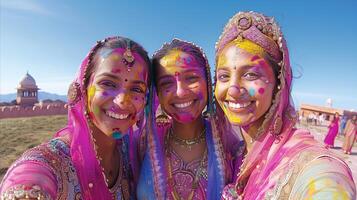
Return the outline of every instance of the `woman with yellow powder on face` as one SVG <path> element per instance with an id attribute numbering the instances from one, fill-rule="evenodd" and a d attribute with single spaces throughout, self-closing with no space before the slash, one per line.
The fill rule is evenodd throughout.
<path id="1" fill-rule="evenodd" d="M 284 38 L 277 23 L 271 18 L 255 12 L 239 12 L 229 21 L 216 45 L 216 76 L 215 97 L 219 105 L 218 114 L 223 121 L 225 117 L 231 124 L 240 128 L 246 145 L 245 151 L 242 153 L 244 160 L 238 171 L 235 183 L 226 186 L 221 199 L 243 199 L 247 200 L 266 199 L 356 199 L 356 189 L 352 177 L 351 172 L 346 163 L 313 139 L 309 132 L 294 128 L 297 116 L 290 97 L 292 77 L 288 51 Z"/>
<path id="2" fill-rule="evenodd" d="M 154 79 L 153 90 L 157 92 L 161 107 L 171 118 L 170 122 L 164 126 L 157 126 L 154 118 L 155 114 L 154 110 L 149 116 L 147 140 L 147 147 L 137 188 L 138 199 L 169 199 L 173 200 L 186 199 L 219 199 L 223 188 L 230 176 L 230 170 L 226 168 L 222 142 L 217 131 L 213 117 L 212 87 L 208 62 L 202 50 L 194 44 L 174 38 L 170 43 L 166 43 L 153 55 L 153 70 L 155 75 Z M 207 116 L 203 116 L 203 112 L 206 107 Z M 151 100 L 156 98 L 152 95 Z"/>
<path id="3" fill-rule="evenodd" d="M 91 199 L 95 200 L 118 199 L 135 199 L 135 172 L 132 171 L 136 157 L 133 153 L 135 145 L 131 145 L 132 132 L 132 126 L 144 117 L 144 109 L 149 85 L 151 64 L 146 51 L 137 43 L 127 38 L 121 37 L 111 37 L 97 42 L 80 66 L 78 75 L 70 87 L 68 95 L 69 110 L 68 115 L 68 125 L 57 133 L 55 138 L 28 151 L 9 168 L 0 186 L 0 199 Z M 138 128 L 143 129 L 142 125 Z"/>

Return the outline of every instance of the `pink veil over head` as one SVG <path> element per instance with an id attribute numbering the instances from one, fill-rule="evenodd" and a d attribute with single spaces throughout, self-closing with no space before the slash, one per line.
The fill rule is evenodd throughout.
<path id="1" fill-rule="evenodd" d="M 101 42 L 97 42 L 96 44 L 82 62 L 76 77 L 69 87 L 68 96 L 68 101 L 69 105 L 68 110 L 68 122 L 67 127 L 56 134 L 56 136 L 61 136 L 64 134 L 68 134 L 71 142 L 70 147 L 71 158 L 75 168 L 81 188 L 82 198 L 85 199 L 112 199 L 111 195 L 106 185 L 102 171 L 98 161 L 96 157 L 96 153 L 91 138 L 89 125 L 85 115 L 86 109 L 86 89 L 84 86 L 85 75 L 90 58 L 99 46 Z"/>
<path id="2" fill-rule="evenodd" d="M 82 197 L 84 199 L 91 199 L 95 200 L 102 199 L 111 199 L 113 198 L 108 188 L 99 162 L 96 155 L 93 142 L 91 138 L 91 131 L 87 120 L 86 113 L 87 100 L 86 89 L 84 84 L 87 78 L 89 68 L 96 52 L 100 48 L 107 42 L 114 39 L 120 39 L 127 40 L 128 44 L 130 39 L 116 36 L 118 37 L 109 37 L 103 40 L 98 41 L 81 63 L 78 73 L 76 77 L 69 87 L 68 96 L 68 123 L 65 128 L 56 133 L 56 136 L 68 135 L 70 139 L 70 152 L 72 160 L 76 170 L 81 189 Z M 147 54 L 145 50 L 139 45 L 135 45 L 131 47 L 133 51 L 138 51 L 139 49 Z M 141 123 L 139 129 L 142 129 L 144 123 Z M 149 59 L 147 57 L 145 62 L 150 63 Z M 131 158 L 133 152 L 129 152 Z"/>
<path id="3" fill-rule="evenodd" d="M 247 39 L 259 45 L 268 53 L 271 58 L 280 67 L 277 79 L 277 90 L 271 106 L 267 113 L 261 127 L 259 128 L 257 137 L 251 152 L 247 155 L 243 164 L 242 170 L 239 174 L 238 180 L 246 179 L 258 164 L 268 167 L 268 163 L 277 163 L 276 160 L 269 162 L 269 159 L 276 159 L 271 155 L 276 155 L 277 151 L 280 151 L 282 147 L 290 137 L 297 117 L 290 94 L 292 81 L 292 70 L 290 65 L 289 56 L 287 45 L 280 28 L 273 18 L 267 17 L 259 13 L 251 12 L 239 12 L 230 19 L 216 44 L 216 64 L 220 51 L 230 42 L 238 38 Z M 262 179 L 269 174 L 269 170 L 259 174 Z"/>

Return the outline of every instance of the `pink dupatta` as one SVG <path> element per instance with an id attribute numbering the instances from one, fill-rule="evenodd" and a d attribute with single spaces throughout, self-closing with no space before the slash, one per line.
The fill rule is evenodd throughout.
<path id="1" fill-rule="evenodd" d="M 290 65 L 288 49 L 283 35 L 274 19 L 255 12 L 240 12 L 230 19 L 216 45 L 216 55 L 227 44 L 238 37 L 250 40 L 263 48 L 280 67 L 280 72 L 277 78 L 279 83 L 278 90 L 275 95 L 273 102 L 261 126 L 258 131 L 258 136 L 251 149 L 252 149 L 246 156 L 239 171 L 236 184 L 227 186 L 223 195 L 224 199 L 238 198 L 248 200 L 262 199 L 266 198 L 273 189 L 275 193 L 279 193 L 281 188 L 284 184 L 279 178 L 291 168 L 293 163 L 301 152 L 308 149 L 313 152 L 317 152 L 319 156 L 328 156 L 332 154 L 322 147 L 307 131 L 297 130 L 294 128 L 297 117 L 290 94 L 292 81 L 292 70 Z M 351 173 L 349 178 L 352 180 Z M 235 192 L 240 196 L 236 196 Z"/>

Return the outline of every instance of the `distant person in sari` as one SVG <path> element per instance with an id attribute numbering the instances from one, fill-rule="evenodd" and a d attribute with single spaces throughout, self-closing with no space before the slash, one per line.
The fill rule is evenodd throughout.
<path id="1" fill-rule="evenodd" d="M 336 112 L 333 118 L 328 127 L 328 131 L 326 135 L 324 141 L 326 149 L 327 148 L 335 147 L 334 146 L 334 142 L 339 130 L 339 120 L 340 120 L 338 112 L 337 114 Z"/>
<path id="2" fill-rule="evenodd" d="M 357 116 L 355 115 L 351 118 L 353 119 L 348 120 L 346 126 L 344 130 L 345 139 L 342 148 L 345 154 L 351 154 L 351 151 L 353 146 L 356 139 L 357 133 Z"/>
<path id="3" fill-rule="evenodd" d="M 121 37 L 112 37 L 100 41 L 93 47 L 82 63 L 77 76 L 69 88 L 68 97 L 68 125 L 57 133 L 56 137 L 47 142 L 25 152 L 8 170 L 0 186 L 1 199 L 74 199 L 97 200 L 122 199 L 135 199 L 134 173 L 131 166 L 135 165 L 135 154 L 130 153 L 134 151 L 130 144 L 133 125 L 137 123 L 140 130 L 143 126 L 144 109 L 149 88 L 150 62 L 146 51 L 137 43 L 127 38 Z"/>
<path id="4" fill-rule="evenodd" d="M 213 114 L 212 89 L 209 64 L 201 48 L 191 43 L 178 39 L 173 39 L 172 41 L 163 45 L 153 56 L 154 86 L 152 96 L 157 92 L 161 108 L 170 118 L 169 123 L 160 116 L 159 121 L 166 124 L 157 124 L 154 120 L 155 112 L 149 115 L 147 139 L 147 147 L 141 170 L 138 186 L 138 199 L 159 200 L 173 200 L 186 199 L 190 200 L 209 199 L 213 200 L 220 199 L 222 190 L 230 179 L 231 175 L 230 170 L 225 163 L 225 154 L 220 136 L 216 128 L 216 124 Z M 149 99 L 154 100 L 155 95 Z"/>
<path id="5" fill-rule="evenodd" d="M 280 28 L 273 18 L 254 12 L 240 12 L 230 19 L 216 45 L 216 72 L 215 97 L 222 111 L 229 122 L 240 127 L 246 147 L 243 162 L 238 173 L 238 177 L 234 184 L 227 185 L 223 192 L 222 199 L 240 199 L 249 200 L 272 199 L 291 199 L 295 200 L 306 199 L 356 199 L 356 190 L 350 169 L 344 161 L 321 145 L 308 131 L 294 128 L 297 118 L 295 109 L 292 103 L 291 93 L 292 73 L 287 46 Z"/>
<path id="6" fill-rule="evenodd" d="M 339 132 L 340 135 L 344 135 L 344 130 L 346 126 L 346 124 L 348 120 L 347 121 L 347 116 L 342 116 L 340 121 Z"/>

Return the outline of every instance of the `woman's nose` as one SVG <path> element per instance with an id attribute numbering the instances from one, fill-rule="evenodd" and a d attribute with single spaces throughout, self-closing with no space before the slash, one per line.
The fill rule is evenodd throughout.
<path id="1" fill-rule="evenodd" d="M 128 96 L 127 91 L 120 91 L 116 96 L 113 101 L 113 102 L 119 106 L 124 106 L 128 104 Z"/>
<path id="2" fill-rule="evenodd" d="M 176 93 L 178 97 L 183 97 L 187 95 L 188 94 L 188 90 L 186 84 L 181 81 L 177 81 L 177 86 Z"/>
<path id="3" fill-rule="evenodd" d="M 235 85 L 231 85 L 228 89 L 228 95 L 234 98 L 238 98 L 242 96 L 242 94 L 244 94 L 245 89 L 241 87 L 237 84 L 233 84 Z"/>

